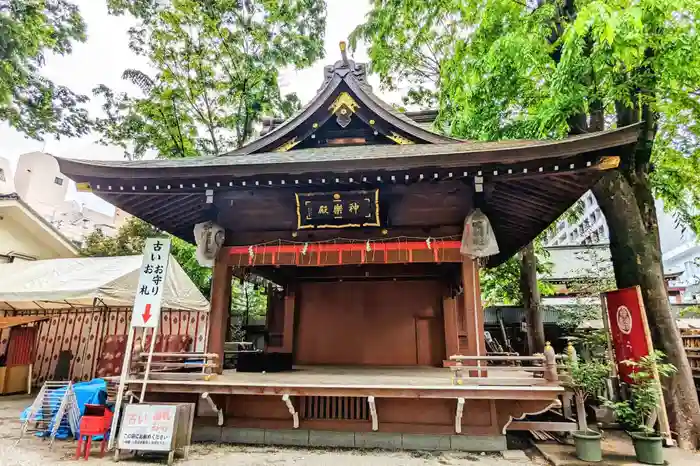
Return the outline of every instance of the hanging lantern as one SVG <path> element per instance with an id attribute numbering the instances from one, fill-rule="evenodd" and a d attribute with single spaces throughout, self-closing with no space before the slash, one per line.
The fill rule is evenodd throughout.
<path id="1" fill-rule="evenodd" d="M 497 254 L 499 250 L 495 235 L 488 218 L 481 210 L 477 208 L 466 217 L 460 250 L 461 254 L 475 258 L 487 257 Z"/>
<path id="2" fill-rule="evenodd" d="M 210 221 L 201 223 L 195 225 L 194 229 L 194 233 L 196 245 L 196 258 L 199 264 L 204 267 L 213 267 L 216 257 L 224 242 L 225 230 L 220 226 Z"/>

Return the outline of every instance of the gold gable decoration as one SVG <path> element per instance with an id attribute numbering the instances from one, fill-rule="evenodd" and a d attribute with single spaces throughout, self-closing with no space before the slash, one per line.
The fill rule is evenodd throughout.
<path id="1" fill-rule="evenodd" d="M 284 152 L 288 151 L 294 147 L 301 142 L 295 137 L 294 137 L 283 144 L 276 149 L 275 148 L 275 152 Z"/>
<path id="2" fill-rule="evenodd" d="M 346 107 L 351 113 L 355 113 L 358 108 L 359 108 L 359 104 L 355 100 L 349 93 L 345 92 L 341 92 L 329 109 L 335 115 L 341 108 Z"/>
<path id="3" fill-rule="evenodd" d="M 408 139 L 392 131 L 391 134 L 387 135 L 387 139 L 388 138 L 396 143 L 400 145 L 406 145 L 415 144 L 415 142 Z"/>

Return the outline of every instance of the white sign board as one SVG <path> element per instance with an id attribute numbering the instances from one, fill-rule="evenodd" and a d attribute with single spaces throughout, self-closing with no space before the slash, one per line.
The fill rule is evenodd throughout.
<path id="1" fill-rule="evenodd" d="M 145 243 L 143 259 L 132 315 L 131 326 L 155 328 L 160 320 L 161 303 L 170 253 L 171 242 L 169 238 L 148 238 Z"/>
<path id="2" fill-rule="evenodd" d="M 177 406 L 169 405 L 128 404 L 125 408 L 119 432 L 118 448 L 124 450 L 168 451 L 172 449 L 176 418 Z"/>

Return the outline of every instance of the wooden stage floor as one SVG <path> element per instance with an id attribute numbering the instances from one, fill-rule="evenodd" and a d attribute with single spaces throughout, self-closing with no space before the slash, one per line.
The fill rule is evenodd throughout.
<path id="1" fill-rule="evenodd" d="M 227 370 L 222 374 L 213 376 L 208 380 L 202 380 L 199 374 L 150 373 L 147 392 L 206 392 L 210 393 L 271 395 L 286 394 L 301 396 L 312 395 L 345 396 L 389 396 L 419 398 L 452 398 L 456 397 L 479 398 L 520 399 L 523 391 L 531 394 L 525 398 L 538 398 L 537 394 L 547 398 L 564 391 L 560 384 L 547 382 L 544 378 L 533 377 L 531 373 L 512 367 L 498 368 L 489 366 L 488 377 L 468 377 L 466 367 L 462 385 L 453 384 L 451 369 L 447 368 L 427 367 L 368 367 L 346 366 L 295 366 L 293 371 L 272 373 L 252 373 Z M 130 379 L 130 385 L 137 386 L 143 382 L 138 379 Z"/>

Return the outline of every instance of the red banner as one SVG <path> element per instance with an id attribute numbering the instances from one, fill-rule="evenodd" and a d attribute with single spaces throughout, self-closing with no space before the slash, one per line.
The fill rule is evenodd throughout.
<path id="1" fill-rule="evenodd" d="M 631 384 L 632 368 L 621 362 L 627 360 L 638 360 L 651 352 L 651 341 L 648 324 L 639 287 L 632 287 L 604 293 L 606 299 L 608 319 L 620 380 Z"/>

